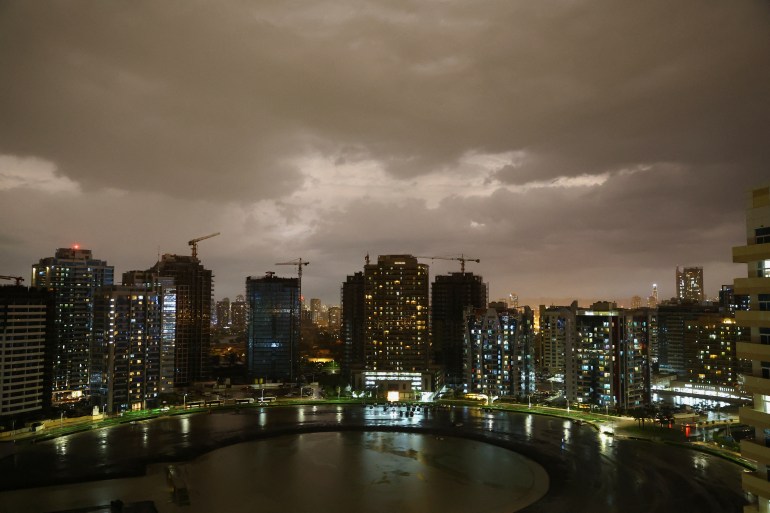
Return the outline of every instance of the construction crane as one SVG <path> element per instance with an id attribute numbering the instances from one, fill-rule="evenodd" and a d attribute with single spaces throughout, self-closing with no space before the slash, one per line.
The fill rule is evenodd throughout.
<path id="1" fill-rule="evenodd" d="M 461 261 L 461 272 L 465 274 L 465 262 L 473 262 L 480 263 L 480 259 L 466 257 L 463 253 L 458 257 L 452 257 L 430 256 L 418 256 L 415 258 L 422 258 L 434 260 L 435 259 Z"/>
<path id="2" fill-rule="evenodd" d="M 303 267 L 309 265 L 309 261 L 305 261 L 301 258 L 288 262 L 277 263 L 274 265 L 288 265 L 297 266 L 298 272 L 298 283 L 300 291 L 300 297 L 301 295 L 301 283 Z"/>
<path id="3" fill-rule="evenodd" d="M 12 276 L 0 275 L 0 279 L 15 280 L 17 286 L 21 285 L 22 284 L 20 283 L 24 281 L 24 277 Z"/>
<path id="4" fill-rule="evenodd" d="M 197 243 L 204 240 L 220 235 L 220 232 L 216 232 L 208 235 L 190 240 L 188 243 L 192 248 L 192 258 L 197 260 Z"/>

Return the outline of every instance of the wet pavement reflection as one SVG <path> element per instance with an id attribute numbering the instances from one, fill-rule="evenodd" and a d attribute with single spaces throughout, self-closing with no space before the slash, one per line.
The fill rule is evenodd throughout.
<path id="1" fill-rule="evenodd" d="M 78 433 L 39 443 L 18 444 L 16 455 L 0 460 L 0 490 L 143 474 L 146 464 L 186 460 L 224 446 L 285 434 L 324 431 L 390 431 L 423 432 L 449 436 L 460 436 L 509 448 L 543 466 L 549 474 L 550 488 L 544 498 L 522 511 L 531 512 L 597 512 L 622 511 L 626 513 L 676 510 L 720 513 L 741 511 L 745 501 L 741 486 L 742 468 L 734 463 L 703 453 L 648 441 L 621 439 L 604 434 L 589 426 L 554 417 L 464 408 L 357 405 L 343 406 L 321 404 L 293 407 L 271 406 L 172 416 Z"/>

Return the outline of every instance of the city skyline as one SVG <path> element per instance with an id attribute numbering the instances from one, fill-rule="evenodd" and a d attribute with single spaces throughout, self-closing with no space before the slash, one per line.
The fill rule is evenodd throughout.
<path id="1" fill-rule="evenodd" d="M 0 105 L 0 216 L 0 274 L 23 276 L 29 286 L 32 264 L 58 249 L 80 243 L 121 272 L 151 267 L 162 253 L 190 255 L 187 241 L 217 231 L 221 236 L 199 243 L 200 262 L 215 274 L 215 298 L 245 294 L 245 278 L 273 271 L 288 278 L 296 275 L 273 264 L 299 258 L 310 262 L 303 276 L 303 295 L 337 305 L 344 277 L 363 268 L 365 255 L 401 254 L 478 257 L 466 270 L 484 277 L 491 301 L 515 292 L 528 305 L 613 300 L 627 304 L 634 294 L 646 299 L 657 282 L 661 301 L 675 296 L 675 267 L 702 266 L 708 298 L 745 271 L 731 259 L 731 247 L 741 245 L 747 191 L 767 183 L 770 160 L 764 135 L 770 133 L 769 62 L 770 8 L 766 2 L 735 2 L 707 6 L 687 0 L 673 6 L 660 0 L 632 6 L 593 0 L 567 3 L 493 2 L 471 7 L 459 1 L 428 7 L 417 3 L 314 2 L 303 10 L 272 3 L 191 4 L 174 2 L 121 5 L 90 2 L 48 5 L 6 1 L 0 13 L 0 55 L 6 71 Z M 459 262 L 423 259 L 434 276 L 459 271 Z"/>

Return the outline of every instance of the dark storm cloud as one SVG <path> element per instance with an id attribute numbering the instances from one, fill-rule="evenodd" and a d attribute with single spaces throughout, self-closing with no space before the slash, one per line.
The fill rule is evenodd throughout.
<path id="1" fill-rule="evenodd" d="M 142 257 L 162 245 L 184 253 L 186 240 L 215 230 L 224 232 L 206 250 L 223 295 L 242 289 L 243 275 L 267 271 L 272 263 L 302 255 L 315 260 L 307 284 L 332 301 L 345 274 L 359 270 L 364 253 L 473 254 L 484 260 L 479 270 L 501 289 L 598 294 L 604 289 L 626 294 L 670 274 L 675 264 L 727 265 L 730 245 L 741 242 L 745 190 L 768 180 L 770 117 L 770 8 L 765 1 L 707 2 L 700 0 L 629 2 L 610 1 L 368 2 L 322 2 L 0 2 L 0 173 L 1 215 L 21 220 L 0 230 L 0 244 L 16 265 L 41 257 L 38 240 L 53 248 L 68 241 L 48 242 L 76 226 L 94 240 L 110 241 L 121 258 Z M 138 242 L 111 235 L 118 215 L 121 228 L 148 227 Z M 33 183 L 45 183 L 48 194 L 35 194 L 36 208 L 24 210 Z M 98 224 L 79 226 L 92 217 L 88 204 L 101 207 Z M 468 164 L 474 156 L 497 163 Z M 433 262 L 436 269 L 452 270 L 448 263 Z"/>

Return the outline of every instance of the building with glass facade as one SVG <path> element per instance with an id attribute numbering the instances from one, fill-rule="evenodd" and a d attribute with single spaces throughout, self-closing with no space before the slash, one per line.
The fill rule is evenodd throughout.
<path id="1" fill-rule="evenodd" d="M 263 277 L 247 277 L 246 282 L 246 298 L 248 306 L 248 324 L 247 363 L 249 377 L 259 382 L 293 382 L 298 376 L 299 359 L 298 350 L 299 346 L 301 309 L 299 283 L 298 278 L 285 278 L 277 277 L 272 273 L 268 273 Z"/>

